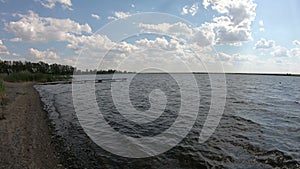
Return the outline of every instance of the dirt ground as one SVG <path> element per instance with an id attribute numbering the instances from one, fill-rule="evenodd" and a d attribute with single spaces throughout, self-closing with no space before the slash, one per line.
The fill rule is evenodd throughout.
<path id="1" fill-rule="evenodd" d="M 34 83 L 30 82 L 24 83 L 5 83 L 8 99 L 7 103 L 2 107 L 4 118 L 0 120 L 0 169 L 46 169 L 63 168 L 59 161 L 53 145 L 51 142 L 51 136 L 47 122 L 46 112 L 42 108 L 41 102 L 38 93 L 33 87 Z"/>

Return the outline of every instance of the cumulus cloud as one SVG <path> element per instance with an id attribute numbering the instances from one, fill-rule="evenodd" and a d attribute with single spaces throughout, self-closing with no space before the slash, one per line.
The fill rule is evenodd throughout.
<path id="1" fill-rule="evenodd" d="M 254 45 L 254 49 L 269 49 L 274 47 L 275 45 L 275 41 L 273 40 L 267 40 L 263 38 L 262 38 Z"/>
<path id="2" fill-rule="evenodd" d="M 83 25 L 69 19 L 61 19 L 46 17 L 41 17 L 37 14 L 30 10 L 28 15 L 17 14 L 17 16 L 21 18 L 17 21 L 13 21 L 5 24 L 5 29 L 8 31 L 13 33 L 16 37 L 12 38 L 11 41 L 17 41 L 40 42 L 49 42 L 53 41 L 58 42 L 67 42 L 67 48 L 73 51 L 78 55 L 84 47 L 90 50 L 89 52 L 93 53 L 95 57 L 99 56 L 106 51 L 112 49 L 116 53 L 127 53 L 136 49 L 133 45 L 124 42 L 120 43 L 116 43 L 110 40 L 107 36 L 98 34 L 92 36 L 92 30 L 88 24 Z M 43 59 L 47 55 L 46 59 L 50 59 L 50 55 L 51 57 L 57 56 L 51 51 L 39 51 L 33 48 L 28 52 L 37 58 Z"/>
<path id="3" fill-rule="evenodd" d="M 213 27 L 209 24 L 205 23 L 198 27 L 194 28 L 186 24 L 181 22 L 171 24 L 170 23 L 154 24 L 139 24 L 139 27 L 143 29 L 141 30 L 144 32 L 150 33 L 154 33 L 171 36 L 171 37 L 175 37 L 179 39 L 183 37 L 185 41 L 189 41 L 191 43 L 195 43 L 200 46 L 208 46 L 213 44 L 214 42 L 215 36 L 213 31 Z"/>
<path id="4" fill-rule="evenodd" d="M 193 4 L 189 10 L 189 12 L 193 17 L 198 11 L 199 7 L 197 2 Z"/>
<path id="5" fill-rule="evenodd" d="M 196 15 L 199 9 L 199 7 L 198 2 L 196 2 L 190 7 L 187 5 L 183 6 L 182 8 L 181 15 L 184 15 L 189 14 L 193 16 Z"/>
<path id="6" fill-rule="evenodd" d="M 239 44 L 242 42 L 252 40 L 251 29 L 251 25 L 254 20 L 256 16 L 255 10 L 257 5 L 251 0 L 236 1 L 228 0 L 204 0 L 202 4 L 203 4 L 204 8 L 211 6 L 211 8 L 221 14 L 222 16 L 215 17 L 212 24 L 213 24 L 216 32 L 217 38 L 217 44 Z"/>
<path id="7" fill-rule="evenodd" d="M 179 22 L 172 24 L 168 23 L 154 24 L 146 24 L 140 23 L 139 26 L 142 30 L 144 32 L 149 32 L 154 33 L 167 35 L 172 36 L 180 36 L 189 37 L 191 36 L 193 32 L 193 28 L 190 26 L 186 24 L 181 22 Z"/>
<path id="8" fill-rule="evenodd" d="M 40 61 L 52 64 L 53 63 L 64 64 L 71 65 L 75 65 L 76 56 L 65 57 L 63 58 L 58 55 L 53 49 L 41 50 L 40 50 L 33 48 L 29 48 L 28 51 L 29 55 L 27 59 L 28 59 L 34 62 L 38 62 Z"/>
<path id="9" fill-rule="evenodd" d="M 70 7 L 72 7 L 72 3 L 71 0 L 40 0 L 38 1 L 42 4 L 41 5 L 47 8 L 52 9 L 56 6 L 57 3 L 62 4 L 60 5 L 64 8 L 62 9 L 74 10 Z"/>
<path id="10" fill-rule="evenodd" d="M 67 46 L 68 48 L 73 50 L 79 54 L 83 47 L 84 47 L 92 51 L 97 50 L 105 51 L 109 49 L 115 45 L 115 43 L 110 40 L 107 36 L 103 35 L 95 34 L 96 35 L 88 36 L 84 36 L 86 35 L 80 36 L 74 36 L 70 37 L 69 42 L 69 43 Z"/>
<path id="11" fill-rule="evenodd" d="M 219 54 L 218 52 L 218 57 L 221 61 L 226 62 L 230 61 L 231 57 L 231 55 L 224 53 L 220 52 Z"/>
<path id="12" fill-rule="evenodd" d="M 240 43 L 247 41 L 252 40 L 252 38 L 251 34 L 247 29 L 243 29 L 239 27 L 231 26 L 231 22 L 226 22 L 228 23 L 217 21 L 219 22 L 216 22 L 215 31 L 216 29 L 216 44 L 221 44 L 221 45 L 225 44 L 240 45 L 242 44 Z M 215 18 L 215 20 L 217 19 L 221 19 L 221 18 Z"/>
<path id="13" fill-rule="evenodd" d="M 300 48 L 294 48 L 289 51 L 289 56 L 293 57 L 297 57 L 300 58 Z"/>
<path id="14" fill-rule="evenodd" d="M 96 14 L 91 14 L 91 18 L 92 17 L 99 20 L 100 18 L 100 16 Z"/>
<path id="15" fill-rule="evenodd" d="M 280 58 L 289 57 L 295 57 L 300 58 L 300 48 L 298 47 L 289 49 L 285 47 L 279 46 L 275 46 L 274 50 L 271 53 L 270 51 L 271 56 L 276 57 L 282 57 Z M 294 39 L 293 44 L 298 46 L 299 41 L 295 40 Z"/>
<path id="16" fill-rule="evenodd" d="M 279 46 L 276 46 L 274 50 L 273 52 L 272 50 L 271 54 L 270 52 L 271 56 L 276 57 L 288 57 L 289 56 L 289 52 L 287 48 Z"/>
<path id="17" fill-rule="evenodd" d="M 213 45 L 215 40 L 215 36 L 212 25 L 210 24 L 207 23 L 203 24 L 199 27 L 198 27 L 193 30 L 192 42 L 196 43 L 199 46 L 206 46 Z"/>
<path id="18" fill-rule="evenodd" d="M 260 20 L 259 22 L 259 26 L 262 26 L 263 28 L 264 24 L 263 20 Z"/>
<path id="19" fill-rule="evenodd" d="M 299 46 L 300 46 L 300 42 L 298 40 L 294 40 L 293 43 L 294 45 Z"/>
<path id="20" fill-rule="evenodd" d="M 236 62 L 246 62 L 251 61 L 255 59 L 255 56 L 251 55 L 244 55 L 238 54 L 234 54 L 233 57 L 233 61 Z"/>
<path id="21" fill-rule="evenodd" d="M 203 6 L 206 10 L 207 8 L 211 3 L 210 2 L 210 1 L 211 0 L 203 0 L 202 3 Z"/>
<path id="22" fill-rule="evenodd" d="M 92 33 L 91 27 L 87 24 L 82 25 L 70 19 L 59 19 L 48 17 L 41 17 L 33 11 L 29 11 L 29 15 L 17 14 L 17 15 L 21 19 L 17 21 L 12 21 L 8 23 L 5 23 L 5 29 L 10 32 L 17 36 L 11 40 L 16 41 L 21 41 L 38 42 L 61 41 L 67 41 L 74 36 L 78 35 L 82 35 L 84 33 Z"/>
<path id="23" fill-rule="evenodd" d="M 259 23 L 260 28 L 259 29 L 260 31 L 264 31 L 265 29 L 264 28 L 264 24 L 263 20 L 260 20 Z"/>
<path id="24" fill-rule="evenodd" d="M 154 40 L 143 39 L 136 41 L 136 45 L 138 48 L 147 49 L 159 49 L 169 51 L 174 51 L 180 48 L 180 46 L 179 42 L 173 39 L 171 39 L 168 41 L 167 39 L 158 37 Z"/>
<path id="25" fill-rule="evenodd" d="M 189 9 L 188 5 L 184 5 L 186 6 L 182 7 L 181 15 L 185 15 L 189 13 Z"/>
<path id="26" fill-rule="evenodd" d="M 251 0 L 236 1 L 228 0 L 204 0 L 202 4 L 206 8 L 210 7 L 216 11 L 220 14 L 212 19 L 212 22 L 207 22 L 196 28 L 191 28 L 185 24 L 181 23 L 169 24 L 167 23 L 154 25 L 144 24 L 140 24 L 140 27 L 146 30 L 148 30 L 169 35 L 178 34 L 184 35 L 188 40 L 197 41 L 200 46 L 215 45 L 213 44 L 226 45 L 226 44 L 233 45 L 240 45 L 244 42 L 248 41 L 253 40 L 251 30 L 251 26 L 256 16 L 255 10 L 257 5 Z M 192 9 L 185 5 L 182 9 L 181 14 L 184 15 L 191 13 L 191 11 L 198 11 L 197 5 L 199 4 L 195 3 Z M 176 28 L 176 31 L 171 31 L 170 28 Z"/>
<path id="27" fill-rule="evenodd" d="M 0 56 L 10 55 L 10 53 L 7 48 L 3 43 L 1 39 L 0 42 Z"/>
<path id="28" fill-rule="evenodd" d="M 140 49 L 135 45 L 125 42 L 114 42 L 110 40 L 107 36 L 98 34 L 94 34 L 96 35 L 86 36 L 74 37 L 67 46 L 69 49 L 73 50 L 76 54 L 80 55 L 81 60 L 79 60 L 84 67 L 85 68 L 91 68 L 95 69 L 97 65 L 101 60 L 102 58 L 105 62 L 109 60 L 109 65 L 112 65 L 117 63 L 123 58 L 128 55 L 130 55 L 134 53 Z"/>
<path id="29" fill-rule="evenodd" d="M 251 55 L 242 55 L 238 53 L 236 54 L 232 54 L 232 55 L 220 52 L 219 54 L 218 52 L 218 58 L 220 61 L 227 62 L 247 62 L 255 59 L 255 56 Z"/>
<path id="30" fill-rule="evenodd" d="M 125 19 L 130 16 L 132 15 L 128 12 L 116 11 L 114 12 L 114 16 L 108 16 L 108 19 L 112 20 Z"/>
<path id="31" fill-rule="evenodd" d="M 49 60 L 55 60 L 59 58 L 58 54 L 54 52 L 55 51 L 49 49 L 45 51 L 41 51 L 37 49 L 31 48 L 30 47 L 29 52 L 31 55 L 32 56 L 36 59 L 40 61 Z"/>

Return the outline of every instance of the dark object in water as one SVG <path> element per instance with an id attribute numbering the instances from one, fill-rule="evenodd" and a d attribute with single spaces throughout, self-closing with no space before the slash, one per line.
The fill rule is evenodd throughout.
<path id="1" fill-rule="evenodd" d="M 41 83 L 38 85 L 50 85 L 65 84 L 70 84 L 74 83 L 79 84 L 90 82 L 98 83 L 107 82 L 119 82 L 127 80 L 127 78 L 121 78 L 117 79 L 102 79 L 90 80 L 86 80 L 70 81 L 59 81 L 51 82 Z"/>

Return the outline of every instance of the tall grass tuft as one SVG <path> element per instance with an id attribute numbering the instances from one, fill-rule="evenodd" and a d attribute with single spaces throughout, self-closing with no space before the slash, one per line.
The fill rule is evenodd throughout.
<path id="1" fill-rule="evenodd" d="M 2 79 L 0 79 L 0 106 L 1 106 L 3 98 L 5 97 L 5 87 Z"/>
<path id="2" fill-rule="evenodd" d="M 3 79 L 0 79 L 0 96 L 3 96 L 5 93 L 5 87 L 3 81 Z"/>

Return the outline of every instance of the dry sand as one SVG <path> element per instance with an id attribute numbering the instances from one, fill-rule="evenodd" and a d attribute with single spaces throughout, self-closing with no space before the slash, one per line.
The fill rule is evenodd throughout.
<path id="1" fill-rule="evenodd" d="M 46 112 L 42 110 L 41 102 L 38 93 L 33 87 L 34 83 L 30 82 L 26 83 L 5 83 L 8 99 L 8 103 L 3 108 L 4 119 L 0 120 L 0 169 L 27 169 L 25 168 L 33 169 L 44 169 L 63 168 L 55 152 L 54 146 L 51 142 L 51 136 L 47 122 Z"/>

